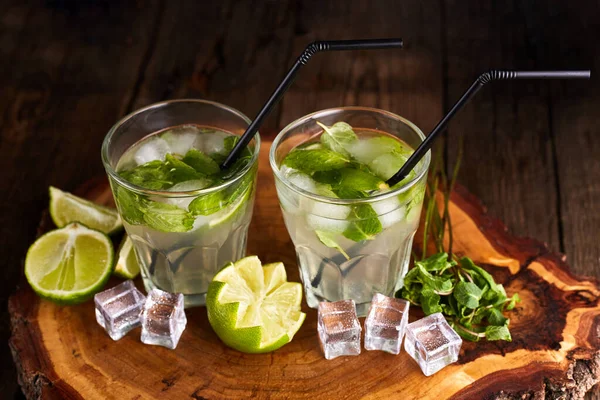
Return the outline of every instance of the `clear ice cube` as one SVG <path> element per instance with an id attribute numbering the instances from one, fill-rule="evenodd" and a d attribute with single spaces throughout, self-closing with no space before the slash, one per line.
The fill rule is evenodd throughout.
<path id="1" fill-rule="evenodd" d="M 184 298 L 181 293 L 175 294 L 156 289 L 152 289 L 149 293 L 145 303 L 141 319 L 142 325 L 141 341 L 146 344 L 157 345 L 163 346 L 171 349 L 175 349 L 182 334 L 185 328 L 187 321 L 184 309 Z"/>
<path id="2" fill-rule="evenodd" d="M 136 288 L 131 280 L 129 280 L 102 292 L 98 293 L 94 296 L 96 319 L 99 325 L 103 327 L 112 339 L 116 341 L 122 338 L 128 332 L 141 324 L 140 319 L 140 314 L 145 301 L 145 296 Z"/>
<path id="3" fill-rule="evenodd" d="M 142 165 L 148 162 L 156 160 L 164 160 L 166 154 L 172 152 L 169 145 L 164 139 L 157 137 L 148 140 L 141 144 L 135 154 L 134 159 L 137 165 Z"/>
<path id="4" fill-rule="evenodd" d="M 185 125 L 170 129 L 162 134 L 161 138 L 165 140 L 169 146 L 171 152 L 184 156 L 190 149 L 194 147 L 200 133 L 200 130 L 196 126 L 190 125 Z"/>
<path id="5" fill-rule="evenodd" d="M 458 334 L 449 325 L 441 313 L 435 313 L 417 321 L 407 325 L 406 329 L 404 346 L 406 351 L 418 364 L 425 375 L 429 376 L 437 372 L 446 366 L 457 361 L 462 341 Z"/>
<path id="6" fill-rule="evenodd" d="M 330 360 L 339 356 L 347 356 L 360 354 L 361 350 L 360 342 L 361 338 L 361 327 L 357 317 L 355 304 L 353 300 L 344 300 L 335 302 L 323 302 L 319 303 L 318 312 L 318 330 L 321 347 L 326 359 Z"/>
<path id="7" fill-rule="evenodd" d="M 402 340 L 408 320 L 409 310 L 409 304 L 406 300 L 393 298 L 377 293 L 373 297 L 369 311 L 365 321 L 365 350 L 379 350 L 394 354 L 399 354 Z"/>

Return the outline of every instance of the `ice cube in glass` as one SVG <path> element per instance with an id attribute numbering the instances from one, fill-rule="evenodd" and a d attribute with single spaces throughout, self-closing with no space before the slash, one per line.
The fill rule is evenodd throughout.
<path id="1" fill-rule="evenodd" d="M 163 346 L 171 349 L 175 349 L 184 330 L 187 322 L 186 316 L 184 310 L 184 295 L 179 293 L 177 294 L 167 292 L 157 289 L 152 289 L 147 297 L 142 314 L 142 326 L 141 341 L 146 344 L 157 345 Z"/>
<path id="2" fill-rule="evenodd" d="M 377 293 L 376 293 L 372 300 L 368 314 L 365 320 L 365 350 L 379 350 L 394 354 L 399 354 L 402 340 L 408 320 L 409 310 L 409 304 L 406 300 L 393 298 Z"/>
<path id="3" fill-rule="evenodd" d="M 140 320 L 140 316 L 145 300 L 145 296 L 136 288 L 131 280 L 129 280 L 102 292 L 98 293 L 94 296 L 96 319 L 99 325 L 103 327 L 112 339 L 116 341 L 122 338 L 128 332 L 141 324 Z"/>
<path id="4" fill-rule="evenodd" d="M 318 330 L 321 347 L 326 359 L 330 360 L 339 356 L 347 356 L 360 354 L 361 350 L 360 342 L 361 338 L 361 327 L 356 312 L 355 302 L 352 300 L 343 300 L 335 302 L 320 302 L 318 308 Z"/>
<path id="5" fill-rule="evenodd" d="M 462 341 L 460 337 L 449 325 L 441 313 L 435 313 L 415 322 L 408 324 L 406 328 L 404 345 L 406 351 L 418 364 L 425 375 L 428 376 L 432 375 L 448 365 L 457 361 Z"/>

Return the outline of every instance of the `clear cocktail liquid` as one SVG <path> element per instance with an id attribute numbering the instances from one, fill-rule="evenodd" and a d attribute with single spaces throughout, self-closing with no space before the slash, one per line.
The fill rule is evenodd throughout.
<path id="1" fill-rule="evenodd" d="M 425 186 L 423 178 L 407 190 L 380 200 L 373 197 L 394 190 L 415 178 L 414 171 L 396 187 L 389 188 L 385 183 L 404 163 L 414 150 L 397 138 L 380 131 L 354 128 L 355 137 L 342 131 L 352 127 L 335 124 L 336 133 L 325 140 L 321 137 L 325 132 L 294 148 L 283 160 L 279 167 L 285 181 L 309 193 L 300 194 L 281 181 L 276 179 L 277 188 L 285 222 L 295 247 L 308 305 L 315 308 L 320 301 L 335 301 L 352 298 L 356 303 L 358 314 L 364 316 L 375 292 L 390 296 L 403 286 L 403 278 L 407 271 L 414 233 L 418 227 Z M 314 194 L 328 198 L 313 197 L 309 194 Z"/>
<path id="2" fill-rule="evenodd" d="M 204 304 L 208 286 L 214 274 L 228 262 L 245 256 L 247 233 L 252 214 L 256 165 L 249 172 L 245 170 L 252 157 L 250 149 L 246 149 L 236 163 L 226 171 L 220 171 L 219 166 L 233 147 L 238 137 L 222 130 L 194 125 L 182 125 L 157 132 L 143 138 L 128 149 L 120 158 L 117 167 L 118 174 L 128 181 L 146 189 L 157 190 L 165 193 L 149 196 L 124 187 L 113 187 L 117 204 L 127 232 L 133 242 L 142 271 L 142 275 L 146 289 L 158 288 L 169 292 L 185 294 L 186 306 Z"/>

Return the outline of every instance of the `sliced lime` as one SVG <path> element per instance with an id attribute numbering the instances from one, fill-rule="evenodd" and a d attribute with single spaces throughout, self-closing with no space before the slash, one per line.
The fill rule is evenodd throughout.
<path id="1" fill-rule="evenodd" d="M 111 234 L 123 228 L 121 220 L 116 210 L 108 207 L 101 206 L 51 186 L 49 189 L 50 197 L 50 214 L 57 227 L 61 228 L 72 222 L 79 222 L 93 229 L 109 234 Z"/>
<path id="2" fill-rule="evenodd" d="M 136 255 L 134 250 L 133 243 L 129 237 L 130 236 L 125 235 L 120 245 L 118 252 L 118 257 L 114 272 L 116 276 L 126 279 L 133 279 L 140 273 L 140 269 Z"/>
<path id="3" fill-rule="evenodd" d="M 287 282 L 285 269 L 282 263 L 267 264 L 264 268 L 257 256 L 250 256 L 225 266 L 214 278 L 209 286 L 206 305 L 210 324 L 224 343 L 237 350 L 249 353 L 261 353 L 273 351 L 290 342 L 304 321 L 306 315 L 300 311 L 302 296 L 302 287 L 300 283 Z"/>
<path id="4" fill-rule="evenodd" d="M 210 221 L 208 225 L 211 228 L 234 220 L 245 211 L 249 199 L 252 192 L 252 186 L 249 186 L 243 194 L 236 199 L 235 199 L 233 203 L 227 206 L 223 212 L 217 213 L 214 216 Z"/>
<path id="5" fill-rule="evenodd" d="M 44 298 L 64 304 L 76 304 L 89 298 L 103 287 L 111 274 L 114 260 L 114 253 L 111 240 L 107 235 L 99 231 L 91 229 L 79 223 L 72 223 L 63 228 L 51 231 L 40 237 L 29 248 L 25 262 L 25 275 L 30 285 L 37 294 Z"/>

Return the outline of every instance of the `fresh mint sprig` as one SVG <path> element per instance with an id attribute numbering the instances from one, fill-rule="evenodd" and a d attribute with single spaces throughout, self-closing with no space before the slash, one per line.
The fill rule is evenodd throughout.
<path id="1" fill-rule="evenodd" d="M 451 178 L 447 178 L 443 164 L 442 152 L 438 152 L 432 165 L 426 191 L 423 251 L 421 259 L 414 262 L 414 266 L 407 274 L 404 281 L 405 285 L 399 295 L 414 304 L 421 307 L 426 315 L 441 312 L 460 336 L 469 341 L 478 341 L 485 338 L 490 341 L 501 340 L 512 341 L 509 329 L 510 319 L 504 316 L 504 312 L 512 310 L 520 299 L 517 293 L 509 298 L 503 286 L 495 282 L 494 277 L 467 257 L 460 258 L 452 253 L 453 237 L 449 209 L 450 195 L 454 186 L 460 164 L 460 153 Z M 439 253 L 425 257 L 430 239 Z M 442 199 L 443 209 L 440 209 L 436 191 L 441 185 L 444 189 Z M 448 233 L 448 254 L 444 250 L 444 238 Z"/>

